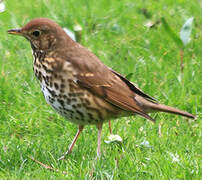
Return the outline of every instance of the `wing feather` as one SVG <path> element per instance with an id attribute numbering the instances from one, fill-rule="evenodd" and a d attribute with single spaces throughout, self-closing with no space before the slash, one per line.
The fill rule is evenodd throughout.
<path id="1" fill-rule="evenodd" d="M 152 121 L 154 121 L 135 100 L 135 97 L 137 94 L 154 102 L 154 99 L 147 95 L 137 88 L 129 81 L 127 80 L 117 72 L 113 71 L 106 66 L 93 54 L 85 48 L 79 45 L 79 47 L 75 48 L 74 51 L 80 51 L 73 54 L 78 54 L 80 55 L 68 57 L 68 61 L 70 61 L 73 66 L 74 70 L 76 71 L 75 76 L 77 83 L 84 88 L 88 89 L 92 93 L 104 99 L 110 103 L 121 108 L 126 111 L 134 112 Z"/>

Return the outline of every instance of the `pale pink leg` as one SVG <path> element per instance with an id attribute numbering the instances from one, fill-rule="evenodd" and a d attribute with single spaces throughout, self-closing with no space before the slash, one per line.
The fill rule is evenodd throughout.
<path id="1" fill-rule="evenodd" d="M 64 159 L 66 155 L 71 153 L 75 143 L 76 143 L 77 140 L 79 136 L 82 131 L 84 126 L 79 125 L 78 131 L 77 132 L 70 146 L 69 147 L 68 151 L 64 153 L 64 155 L 57 160 L 63 160 Z"/>
<path id="2" fill-rule="evenodd" d="M 112 134 L 111 123 L 110 119 L 109 121 L 109 128 L 110 134 Z"/>
<path id="3" fill-rule="evenodd" d="M 104 123 L 99 123 L 98 125 L 97 123 L 98 132 L 98 136 L 97 149 L 97 157 L 100 157 L 101 153 L 101 138 L 102 128 L 102 124 Z"/>

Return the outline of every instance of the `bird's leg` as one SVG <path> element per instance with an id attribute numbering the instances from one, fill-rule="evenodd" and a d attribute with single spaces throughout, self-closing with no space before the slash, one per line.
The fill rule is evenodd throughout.
<path id="1" fill-rule="evenodd" d="M 98 132 L 98 136 L 97 149 L 97 157 L 99 158 L 101 154 L 101 139 L 102 127 L 103 123 L 102 122 L 97 124 Z"/>
<path id="2" fill-rule="evenodd" d="M 112 134 L 111 123 L 110 119 L 108 123 L 109 123 L 109 128 L 110 134 Z"/>
<path id="3" fill-rule="evenodd" d="M 77 140 L 84 127 L 85 126 L 79 125 L 78 130 L 70 146 L 69 147 L 68 151 L 65 152 L 63 156 L 58 159 L 59 160 L 63 160 L 64 159 L 66 155 L 71 153 L 75 143 L 76 143 Z"/>
<path id="4" fill-rule="evenodd" d="M 76 143 L 77 140 L 79 136 L 82 131 L 84 126 L 79 125 L 78 130 L 70 146 L 69 147 L 68 151 L 67 152 L 68 154 L 71 153 L 75 143 Z"/>

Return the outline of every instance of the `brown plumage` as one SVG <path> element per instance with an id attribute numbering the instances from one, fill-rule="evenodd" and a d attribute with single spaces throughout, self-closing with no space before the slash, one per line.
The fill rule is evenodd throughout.
<path id="1" fill-rule="evenodd" d="M 95 124 L 98 129 L 98 143 L 97 154 L 100 155 L 101 133 L 103 122 L 111 120 L 110 119 L 137 114 L 154 122 L 154 119 L 147 114 L 150 112 L 159 111 L 171 113 L 184 116 L 190 118 L 195 118 L 192 114 L 167 106 L 160 104 L 152 98 L 137 88 L 129 81 L 121 75 L 106 66 L 92 53 L 88 49 L 73 41 L 57 23 L 45 18 L 39 18 L 31 21 L 22 28 L 9 30 L 7 33 L 21 35 L 30 41 L 33 50 L 34 62 L 33 60 L 35 76 L 39 79 L 42 91 L 46 100 L 54 109 L 68 120 L 79 125 L 79 129 L 69 149 L 66 154 L 72 151 L 73 146 L 84 126 L 88 124 Z"/>

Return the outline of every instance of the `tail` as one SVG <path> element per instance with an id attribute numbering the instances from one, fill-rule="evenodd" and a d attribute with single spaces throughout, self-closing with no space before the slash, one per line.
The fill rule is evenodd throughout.
<path id="1" fill-rule="evenodd" d="M 136 101 L 139 105 L 140 106 L 146 111 L 144 112 L 153 112 L 157 111 L 170 113 L 179 115 L 189 118 L 195 119 L 196 117 L 190 113 L 180 110 L 177 109 L 173 107 L 168 106 L 161 104 L 157 103 L 159 102 L 150 101 L 140 96 L 136 96 L 135 99 Z"/>
<path id="2" fill-rule="evenodd" d="M 165 112 L 179 115 L 189 118 L 195 119 L 195 116 L 187 112 L 180 110 L 177 109 L 173 107 L 167 106 L 162 104 L 158 104 L 157 102 L 157 104 L 153 103 L 154 104 L 150 105 L 151 110 Z"/>

